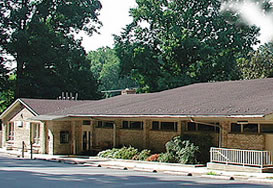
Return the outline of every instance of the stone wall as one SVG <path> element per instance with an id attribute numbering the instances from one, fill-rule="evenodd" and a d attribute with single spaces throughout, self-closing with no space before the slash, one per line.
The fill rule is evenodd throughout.
<path id="1" fill-rule="evenodd" d="M 53 121 L 53 126 L 49 126 L 49 128 L 53 134 L 53 146 L 54 150 L 53 153 L 54 155 L 67 154 L 72 154 L 72 141 L 71 137 L 72 133 L 71 128 L 71 122 L 69 121 L 55 121 L 54 123 Z M 68 131 L 69 133 L 69 143 L 60 143 L 60 132 L 62 131 Z M 50 151 L 49 153 L 51 153 Z"/>
<path id="2" fill-rule="evenodd" d="M 95 128 L 95 146 L 98 146 L 102 148 L 108 148 L 113 146 L 113 129 L 109 128 Z"/>
<path id="3" fill-rule="evenodd" d="M 179 135 L 179 133 L 178 132 L 166 131 L 150 130 L 149 133 L 149 149 L 150 149 L 157 152 L 161 152 L 165 151 L 165 144 L 174 137 Z"/>
<path id="4" fill-rule="evenodd" d="M 135 147 L 139 149 L 144 149 L 143 146 L 144 145 L 143 130 L 132 130 L 120 129 L 119 132 L 119 145 L 131 146 Z"/>
<path id="5" fill-rule="evenodd" d="M 265 140 L 264 135 L 260 134 L 246 134 L 248 133 L 242 134 L 231 134 L 231 133 L 227 135 L 227 148 L 243 149 L 256 150 L 264 150 L 265 148 Z"/>

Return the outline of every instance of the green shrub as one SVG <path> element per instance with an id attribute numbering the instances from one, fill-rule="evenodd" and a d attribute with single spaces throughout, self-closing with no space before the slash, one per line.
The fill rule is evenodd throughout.
<path id="1" fill-rule="evenodd" d="M 158 159 L 159 162 L 174 163 L 176 162 L 175 156 L 173 154 L 166 152 L 168 153 L 161 153 Z"/>
<path id="2" fill-rule="evenodd" d="M 185 164 L 195 164 L 197 163 L 196 156 L 199 151 L 199 147 L 197 146 L 196 146 L 188 140 L 181 140 L 183 139 L 179 136 L 175 137 L 173 139 L 166 143 L 166 148 L 168 157 L 175 162 L 177 162 Z M 172 155 L 174 158 L 175 159 L 170 158 Z M 165 155 L 164 157 L 166 158 Z"/>
<path id="3" fill-rule="evenodd" d="M 117 151 L 113 154 L 113 158 L 120 159 L 131 159 L 136 155 L 139 153 L 137 149 L 130 146 L 128 147 L 123 147 Z"/>
<path id="4" fill-rule="evenodd" d="M 145 149 L 141 151 L 138 156 L 137 160 L 145 160 L 151 155 L 151 151 L 146 149 Z"/>
<path id="5" fill-rule="evenodd" d="M 201 134 L 196 135 L 190 134 L 185 134 L 182 136 L 182 140 L 188 140 L 194 144 L 195 145 L 199 147 L 199 151 L 201 152 L 196 153 L 196 159 L 199 163 L 203 163 L 203 164 L 207 163 L 210 159 L 210 147 L 212 147 L 216 145 L 213 143 L 213 139 L 211 135 L 207 133 L 208 134 L 203 133 Z"/>
<path id="6" fill-rule="evenodd" d="M 115 151 L 116 152 L 120 149 L 114 148 L 113 149 L 109 149 L 104 151 L 99 152 L 97 156 L 99 157 L 106 158 L 114 158 Z"/>

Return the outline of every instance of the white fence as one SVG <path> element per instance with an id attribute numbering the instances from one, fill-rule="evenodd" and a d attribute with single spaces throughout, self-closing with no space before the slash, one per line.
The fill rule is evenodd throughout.
<path id="1" fill-rule="evenodd" d="M 269 151 L 248 150 L 231 149 L 223 148 L 217 148 L 211 147 L 210 152 L 210 161 L 212 162 L 230 164 L 234 164 L 246 166 L 257 166 L 262 168 L 264 167 L 268 167 L 273 166 L 272 159 L 272 153 Z"/>

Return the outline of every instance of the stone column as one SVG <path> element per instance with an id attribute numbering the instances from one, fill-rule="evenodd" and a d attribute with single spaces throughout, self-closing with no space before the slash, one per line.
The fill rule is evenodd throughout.
<path id="1" fill-rule="evenodd" d="M 6 123 L 2 123 L 2 139 L 1 137 L 2 141 L 2 147 L 6 147 L 5 146 L 7 139 L 7 124 Z"/>
<path id="2" fill-rule="evenodd" d="M 71 147 L 71 152 L 72 154 L 76 154 L 76 138 L 75 140 L 76 136 L 76 121 L 72 121 L 71 124 L 71 144 L 72 142 Z"/>
<path id="3" fill-rule="evenodd" d="M 120 131 L 119 131 L 121 127 L 122 121 L 123 120 L 116 120 L 114 121 L 113 136 L 113 147 L 117 147 L 120 143 L 120 138 L 119 134 L 120 136 Z"/>
<path id="4" fill-rule="evenodd" d="M 54 138 L 55 140 L 54 135 L 54 130 L 53 121 L 48 121 L 46 122 L 48 129 L 48 154 L 53 155 L 55 152 L 55 148 L 54 144 L 55 146 L 54 141 L 55 143 Z"/>
<path id="5" fill-rule="evenodd" d="M 150 126 L 152 122 L 151 120 L 144 120 L 143 129 L 143 145 L 144 149 L 150 148 L 149 147 L 149 134 Z"/>
<path id="6" fill-rule="evenodd" d="M 45 137 L 47 137 L 46 132 L 45 123 L 41 123 L 40 126 L 40 135 L 41 133 L 40 138 L 40 153 L 45 154 L 46 152 L 46 142 L 47 138 Z"/>
<path id="7" fill-rule="evenodd" d="M 96 121 L 92 120 L 91 123 L 91 147 L 92 149 L 95 145 L 96 147 L 96 135 L 95 131 Z"/>
<path id="8" fill-rule="evenodd" d="M 230 130 L 230 122 L 220 122 L 221 129 L 220 136 L 219 147 L 228 147 L 228 134 Z"/>

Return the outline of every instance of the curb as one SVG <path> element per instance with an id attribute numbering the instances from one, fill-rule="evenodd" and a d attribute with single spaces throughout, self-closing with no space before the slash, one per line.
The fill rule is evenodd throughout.
<path id="1" fill-rule="evenodd" d="M 231 176 L 227 176 L 217 175 L 201 175 L 201 177 L 210 178 L 215 179 L 230 180 L 235 180 L 235 178 Z"/>

